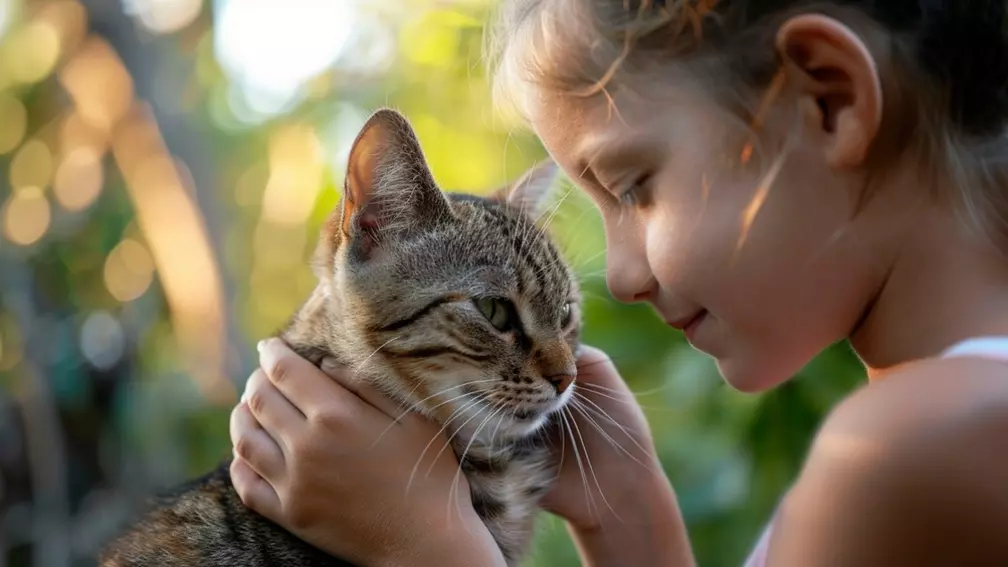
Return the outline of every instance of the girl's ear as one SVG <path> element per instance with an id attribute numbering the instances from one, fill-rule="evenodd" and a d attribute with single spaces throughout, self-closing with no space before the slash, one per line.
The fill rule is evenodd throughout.
<path id="1" fill-rule="evenodd" d="M 559 167 L 551 160 L 544 160 L 527 171 L 516 181 L 493 192 L 489 197 L 490 199 L 521 210 L 534 219 L 538 219 L 545 209 L 549 197 L 560 172 Z"/>
<path id="2" fill-rule="evenodd" d="M 787 66 L 786 80 L 798 82 L 793 86 L 803 100 L 802 108 L 827 141 L 824 151 L 828 163 L 837 168 L 859 167 L 867 157 L 869 149 L 879 132 L 883 109 L 883 94 L 877 65 L 865 42 L 846 25 L 833 18 L 818 14 L 804 14 L 790 18 L 778 30 L 776 45 Z"/>

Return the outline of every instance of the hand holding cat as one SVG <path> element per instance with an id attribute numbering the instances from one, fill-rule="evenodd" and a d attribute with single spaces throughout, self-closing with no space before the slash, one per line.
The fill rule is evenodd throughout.
<path id="1" fill-rule="evenodd" d="M 441 450 L 447 441 L 436 426 L 418 415 L 405 415 L 378 390 L 353 382 L 348 370 L 323 363 L 325 373 L 294 353 L 280 340 L 272 339 L 260 344 L 260 366 L 248 380 L 243 400 L 232 413 L 230 431 L 236 454 L 230 469 L 235 487 L 244 504 L 319 548 L 358 563 L 377 566 L 465 564 L 474 566 L 504 564 L 494 541 L 473 510 L 464 475 L 451 496 L 459 505 L 446 514 L 446 504 L 459 463 L 451 449 Z"/>
<path id="2" fill-rule="evenodd" d="M 674 493 L 657 458 L 648 424 L 640 407 L 608 356 L 598 349 L 582 345 L 578 355 L 578 371 L 575 394 L 557 427 L 551 432 L 561 468 L 557 482 L 541 503 L 544 508 L 566 519 L 579 546 L 598 565 L 689 565 L 691 560 Z"/>

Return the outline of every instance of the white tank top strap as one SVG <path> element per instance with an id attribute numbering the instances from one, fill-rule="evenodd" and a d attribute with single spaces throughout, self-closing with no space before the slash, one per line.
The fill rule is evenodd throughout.
<path id="1" fill-rule="evenodd" d="M 942 353 L 941 358 L 969 357 L 980 357 L 1008 361 L 1008 336 L 982 336 L 964 340 L 948 348 Z"/>

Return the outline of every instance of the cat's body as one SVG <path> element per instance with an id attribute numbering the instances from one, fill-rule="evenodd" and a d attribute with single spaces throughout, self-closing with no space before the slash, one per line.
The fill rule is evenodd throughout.
<path id="1" fill-rule="evenodd" d="M 328 356 L 355 370 L 357 379 L 371 381 L 396 401 L 443 425 L 471 489 L 472 505 L 497 542 L 510 566 L 517 565 L 530 544 L 538 502 L 557 474 L 540 429 L 573 394 L 573 355 L 578 343 L 578 291 L 572 272 L 529 213 L 552 178 L 550 168 L 535 170 L 504 194 L 489 198 L 443 193 L 434 184 L 406 119 L 390 111 L 378 111 L 366 125 L 352 150 L 343 207 L 326 224 L 315 260 L 321 283 L 280 334 L 294 350 L 317 365 Z M 350 566 L 315 549 L 244 506 L 233 489 L 226 465 L 156 500 L 139 522 L 105 549 L 102 566 Z"/>

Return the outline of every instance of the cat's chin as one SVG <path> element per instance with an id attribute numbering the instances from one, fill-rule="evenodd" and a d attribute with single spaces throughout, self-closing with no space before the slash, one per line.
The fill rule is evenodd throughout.
<path id="1" fill-rule="evenodd" d="M 514 439 L 520 439 L 533 434 L 545 425 L 549 417 L 549 413 L 537 412 L 536 414 L 523 418 L 513 418 L 508 420 L 501 428 L 505 430 L 508 437 Z"/>
<path id="2" fill-rule="evenodd" d="M 528 437 L 534 434 L 545 426 L 550 417 L 555 411 L 552 405 L 547 408 L 524 411 L 506 412 L 499 412 L 494 415 L 485 414 L 485 410 L 473 411 L 470 415 L 471 420 L 453 433 L 455 441 L 465 445 L 471 442 L 486 446 L 497 446 L 509 444 Z"/>

